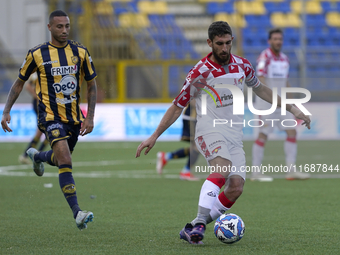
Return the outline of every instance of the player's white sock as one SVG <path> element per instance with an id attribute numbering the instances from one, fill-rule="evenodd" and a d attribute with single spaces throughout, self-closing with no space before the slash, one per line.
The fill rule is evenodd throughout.
<path id="1" fill-rule="evenodd" d="M 264 154 L 264 149 L 265 143 L 266 141 L 262 139 L 257 139 L 254 143 L 252 149 L 252 166 L 259 166 L 263 163 L 262 162 Z M 260 173 L 260 169 L 256 169 L 257 170 L 256 172 L 255 169 L 252 172 L 252 175 L 256 175 L 256 174 Z"/>
<path id="2" fill-rule="evenodd" d="M 215 202 L 210 212 L 210 217 L 208 217 L 207 222 L 207 224 L 215 220 L 221 215 L 230 209 L 235 202 L 231 202 L 225 195 L 223 191 L 219 196 L 217 200 Z"/>
<path id="3" fill-rule="evenodd" d="M 297 147 L 296 138 L 294 137 L 287 137 L 286 141 L 284 143 L 284 150 L 286 158 L 286 165 L 289 167 L 287 168 L 293 170 L 293 167 L 290 167 L 290 166 L 295 164 L 297 155 Z"/>
<path id="4" fill-rule="evenodd" d="M 212 207 L 217 199 L 221 188 L 225 183 L 225 179 L 222 175 L 217 173 L 212 173 L 214 174 L 210 174 L 206 181 L 203 183 L 200 194 L 199 199 L 198 210 L 197 217 L 193 220 L 192 224 L 194 225 L 198 223 L 201 223 L 206 224 L 208 218 Z"/>

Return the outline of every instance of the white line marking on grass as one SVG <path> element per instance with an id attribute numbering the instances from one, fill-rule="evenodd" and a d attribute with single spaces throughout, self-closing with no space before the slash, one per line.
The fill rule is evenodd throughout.
<path id="1" fill-rule="evenodd" d="M 165 170 L 163 175 L 157 174 L 155 169 L 127 170 L 122 170 L 120 166 L 117 170 L 102 171 L 80 172 L 75 169 L 73 175 L 77 178 L 118 178 L 159 179 L 163 178 L 170 179 L 179 179 L 179 174 L 170 174 L 170 171 Z M 97 168 L 108 166 L 113 166 L 149 164 L 154 164 L 155 162 L 148 160 L 138 160 L 134 161 L 128 160 L 112 160 L 110 161 L 97 161 L 75 162 L 73 164 L 74 167 L 91 167 L 95 166 Z M 32 165 L 12 165 L 8 166 L 4 166 L 0 167 L 0 175 L 7 176 L 19 176 L 34 177 L 36 176 L 32 169 Z M 56 168 L 45 164 L 47 170 L 49 170 L 44 173 L 44 177 L 58 177 L 58 172 Z M 340 173 L 320 174 L 315 173 L 310 177 L 315 178 L 340 178 Z M 285 178 L 285 175 L 276 174 L 272 176 L 279 179 Z M 178 161 L 174 160 L 173 163 L 183 164 L 183 162 Z M 204 179 L 208 176 L 206 175 L 197 176 Z M 23 170 L 30 170 L 28 171 L 21 171 Z"/>

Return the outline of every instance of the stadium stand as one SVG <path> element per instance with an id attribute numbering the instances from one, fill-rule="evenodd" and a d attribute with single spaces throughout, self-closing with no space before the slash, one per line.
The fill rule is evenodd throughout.
<path id="1" fill-rule="evenodd" d="M 267 47 L 268 30 L 273 27 L 281 27 L 284 32 L 284 52 L 290 57 L 290 75 L 293 79 L 300 77 L 301 45 L 301 29 L 303 25 L 303 2 L 299 0 L 200 0 L 196 1 L 190 0 L 165 0 L 161 1 L 153 0 L 95 0 L 99 2 L 110 3 L 111 8 L 101 7 L 103 16 L 107 16 L 108 12 L 112 12 L 116 27 L 125 29 L 131 33 L 142 54 L 134 55 L 135 58 L 157 59 L 172 60 L 190 59 L 197 60 L 209 51 L 205 41 L 207 37 L 206 29 L 213 20 L 227 20 L 233 28 L 235 38 L 234 45 L 235 53 L 245 56 L 254 66 L 260 52 Z M 306 16 L 306 72 L 309 77 L 332 77 L 340 75 L 336 71 L 339 65 L 336 59 L 340 51 L 340 1 L 332 0 L 307 0 L 305 4 Z M 173 66 L 169 67 L 169 89 L 171 95 L 178 90 L 178 79 L 184 75 L 187 68 Z M 327 89 L 331 90 L 335 88 L 332 82 L 318 82 L 314 79 L 308 89 L 321 91 Z M 101 23 L 105 27 L 105 19 Z M 297 78 L 296 85 L 300 86 Z"/>
<path id="2" fill-rule="evenodd" d="M 283 51 L 289 56 L 291 68 L 290 75 L 294 79 L 300 76 L 301 64 L 301 35 L 304 17 L 306 21 L 305 32 L 306 48 L 306 73 L 314 77 L 336 77 L 340 76 L 338 58 L 340 54 L 340 0 L 306 0 L 305 4 L 306 16 L 303 15 L 303 1 L 299 0 L 92 0 L 91 3 L 93 7 L 91 23 L 85 18 L 84 11 L 80 9 L 74 10 L 70 8 L 70 14 L 78 13 L 81 27 L 92 26 L 92 37 L 96 39 L 91 42 L 85 28 L 82 33 L 85 39 L 85 45 L 91 45 L 94 57 L 116 61 L 130 59 L 169 60 L 191 60 L 196 61 L 208 52 L 209 48 L 206 44 L 207 28 L 211 22 L 218 20 L 228 21 L 232 27 L 235 37 L 233 49 L 235 53 L 247 57 L 254 66 L 257 57 L 261 51 L 267 47 L 267 34 L 269 29 L 273 27 L 281 27 L 284 32 L 284 46 Z M 182 79 L 187 67 L 170 66 L 169 73 L 170 94 L 178 90 L 176 83 Z M 334 82 L 327 82 L 321 86 L 323 90 L 334 90 Z M 320 89 L 320 85 L 313 81 L 308 89 Z M 75 5 L 69 0 L 71 7 Z"/>

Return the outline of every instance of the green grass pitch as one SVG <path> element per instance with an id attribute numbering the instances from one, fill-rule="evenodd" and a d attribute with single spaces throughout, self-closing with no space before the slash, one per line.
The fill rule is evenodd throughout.
<path id="1" fill-rule="evenodd" d="M 136 142 L 107 142 L 103 143 L 77 143 L 73 157 L 73 171 L 77 187 L 78 201 L 82 209 L 93 211 L 95 218 L 85 231 L 78 231 L 70 210 L 60 190 L 57 175 L 57 168 L 46 166 L 44 177 L 36 177 L 29 165 L 19 165 L 16 160 L 26 145 L 22 143 L 0 143 L 0 210 L 1 214 L 0 233 L 0 254 L 338 254 L 340 237 L 339 224 L 339 172 L 313 173 L 312 179 L 304 181 L 286 181 L 279 172 L 274 176 L 279 177 L 270 183 L 263 183 L 246 181 L 244 192 L 230 212 L 237 214 L 244 220 L 246 228 L 245 235 L 240 242 L 230 245 L 224 244 L 217 240 L 213 233 L 213 224 L 208 225 L 203 245 L 190 245 L 179 239 L 179 232 L 185 224 L 195 217 L 197 208 L 199 191 L 204 180 L 193 182 L 179 180 L 178 175 L 186 160 L 171 161 L 166 167 L 162 177 L 158 176 L 155 170 L 155 156 L 158 150 L 172 150 L 187 144 L 180 142 L 158 142 L 148 156 L 135 159 Z M 338 148 L 339 141 L 299 141 L 298 164 L 340 164 Z M 264 164 L 280 165 L 284 163 L 282 141 L 272 141 L 267 144 Z M 251 161 L 251 142 L 244 142 L 248 165 Z M 53 183 L 53 188 L 44 188 L 46 183 Z"/>

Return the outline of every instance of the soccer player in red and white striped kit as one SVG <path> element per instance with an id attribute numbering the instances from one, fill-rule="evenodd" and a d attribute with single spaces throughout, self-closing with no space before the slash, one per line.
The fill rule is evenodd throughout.
<path id="1" fill-rule="evenodd" d="M 270 88 L 261 84 L 255 75 L 255 71 L 247 59 L 231 54 L 231 50 L 233 38 L 231 29 L 227 22 L 217 21 L 211 24 L 208 30 L 207 44 L 212 48 L 212 52 L 198 62 L 188 75 L 181 91 L 163 117 L 154 133 L 139 145 L 136 152 L 136 157 L 139 157 L 143 149 L 148 148 L 144 151 L 145 156 L 155 144 L 158 137 L 177 120 L 185 106 L 194 98 L 196 102 L 197 121 L 195 137 L 196 147 L 206 159 L 208 164 L 212 167 L 223 169 L 229 169 L 233 171 L 218 171 L 210 174 L 202 186 L 199 198 L 197 216 L 180 231 L 180 238 L 192 244 L 199 244 L 204 236 L 206 225 L 212 222 L 225 212 L 229 210 L 242 193 L 245 180 L 245 154 L 243 150 L 242 135 L 243 125 L 213 125 L 215 119 L 227 119 L 235 123 L 242 123 L 243 115 L 233 115 L 233 100 L 234 96 L 228 88 L 217 86 L 223 82 L 228 82 L 223 84 L 232 84 L 242 91 L 245 84 L 252 88 L 255 93 L 266 101 L 272 102 L 272 92 Z M 292 105 L 287 105 L 287 110 L 291 112 L 298 118 L 302 119 L 308 128 L 310 128 L 310 118 L 306 116 L 296 107 Z M 202 101 L 206 101 L 206 115 L 201 107 Z M 281 98 L 278 97 L 277 105 L 281 107 Z M 218 104 L 214 100 L 219 97 Z M 223 186 L 223 192 L 219 193 Z"/>
<path id="2" fill-rule="evenodd" d="M 291 180 L 300 179 L 307 179 L 311 176 L 307 173 L 295 172 L 294 167 L 297 155 L 297 144 L 296 139 L 297 133 L 295 127 L 283 126 L 282 123 L 285 119 L 294 119 L 293 113 L 288 112 L 284 115 L 281 115 L 281 109 L 277 108 L 272 114 L 264 116 L 259 116 L 259 119 L 273 119 L 278 120 L 272 123 L 264 121 L 264 125 L 260 127 L 258 137 L 253 145 L 252 152 L 252 165 L 255 166 L 260 167 L 264 156 L 264 148 L 269 134 L 273 132 L 274 128 L 276 127 L 280 130 L 285 131 L 287 135 L 284 145 L 285 159 L 286 166 L 290 169 L 290 172 L 286 173 L 286 179 Z M 269 47 L 261 53 L 257 60 L 257 70 L 256 74 L 261 83 L 272 89 L 277 88 L 278 95 L 281 95 L 281 88 L 289 87 L 288 75 L 289 73 L 289 58 L 281 51 L 283 42 L 283 33 L 281 29 L 277 28 L 274 28 L 269 31 L 268 38 Z M 250 180 L 254 181 L 274 181 L 271 176 L 261 173 L 261 169 L 259 167 L 257 171 L 252 171 Z M 256 97 L 256 109 L 261 110 L 265 110 L 271 107 L 269 103 L 258 97 Z"/>

